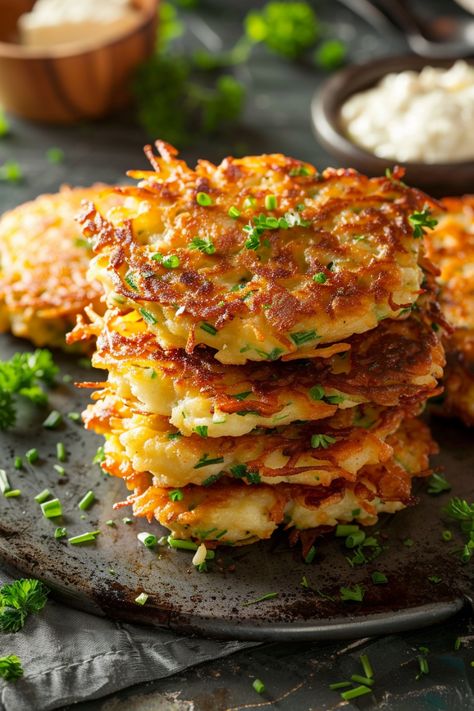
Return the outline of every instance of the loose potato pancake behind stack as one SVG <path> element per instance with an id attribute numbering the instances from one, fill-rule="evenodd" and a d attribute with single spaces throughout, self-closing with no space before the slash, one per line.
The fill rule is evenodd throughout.
<path id="1" fill-rule="evenodd" d="M 160 159 L 147 150 L 155 172 L 130 173 L 141 181 L 138 186 L 118 189 L 120 204 L 107 211 L 90 203 L 80 218 L 95 253 L 89 274 L 104 286 L 108 309 L 102 317 L 89 308 L 69 340 L 97 339 L 93 364 L 110 372 L 107 381 L 100 384 L 84 417 L 87 428 L 105 436 L 103 469 L 125 480 L 135 514 L 155 518 L 179 537 L 233 544 L 268 538 L 279 524 L 298 530 L 325 527 L 350 520 L 372 525 L 380 512 L 395 512 L 412 501 L 411 480 L 428 472 L 428 454 L 435 449 L 426 427 L 415 419 L 430 396 L 438 393 L 444 364 L 443 321 L 433 294 L 433 268 L 424 255 L 422 234 L 434 224 L 430 217 L 431 199 L 401 183 L 398 175 L 372 180 L 351 170 L 327 170 L 319 174 L 313 166 L 278 154 L 225 160 L 218 167 L 202 160 L 194 170 L 178 159 L 173 148 L 159 141 Z"/>
<path id="2" fill-rule="evenodd" d="M 79 226 L 75 219 L 83 200 L 95 200 L 100 204 L 99 197 L 105 186 L 96 185 L 90 188 L 62 188 L 58 194 L 43 195 L 4 214 L 0 219 L 0 331 L 10 330 L 17 336 L 30 339 L 37 346 L 65 346 L 65 333 L 74 325 L 77 314 L 82 313 L 87 305 L 92 303 L 96 309 L 102 310 L 100 299 L 102 291 L 99 282 L 90 280 L 86 277 L 91 255 L 90 245 L 83 237 Z M 112 196 L 115 202 L 119 196 Z"/>
<path id="3" fill-rule="evenodd" d="M 444 382 L 445 391 L 440 409 L 444 414 L 458 416 L 468 425 L 474 425 L 474 194 L 459 198 L 444 198 L 441 203 L 447 212 L 437 214 L 438 224 L 435 230 L 426 237 L 428 257 L 439 267 L 440 303 L 444 315 L 455 330 L 446 342 L 447 364 Z"/>

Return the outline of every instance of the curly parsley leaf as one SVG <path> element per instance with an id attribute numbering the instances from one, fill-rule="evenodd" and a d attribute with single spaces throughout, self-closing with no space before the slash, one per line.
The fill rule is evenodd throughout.
<path id="1" fill-rule="evenodd" d="M 299 57 L 309 48 L 314 45 L 320 31 L 318 20 L 311 6 L 306 2 L 286 2 L 270 1 L 260 10 L 253 10 L 247 14 L 244 23 L 245 35 L 251 43 L 263 43 L 270 51 L 290 59 L 295 59 Z"/>
<path id="2" fill-rule="evenodd" d="M 50 385 L 54 382 L 55 376 L 58 372 L 58 368 L 54 363 L 50 351 L 43 349 L 39 349 L 32 353 L 16 353 L 9 361 L 0 361 L 0 429 L 6 429 L 13 426 L 16 421 L 16 409 L 14 395 L 19 395 L 37 404 L 45 404 L 47 400 L 47 395 L 39 383 Z"/>
<path id="3" fill-rule="evenodd" d="M 40 581 L 35 579 L 19 579 L 10 584 L 3 585 L 0 589 L 0 631 L 5 632 L 17 632 L 24 626 L 26 619 L 29 614 L 35 614 L 41 611 L 46 604 L 49 591 L 47 587 Z"/>
<path id="4" fill-rule="evenodd" d="M 422 211 L 412 213 L 408 218 L 413 230 L 413 237 L 417 239 L 423 237 L 427 229 L 433 230 L 437 224 L 437 220 L 431 216 L 431 211 L 427 208 Z"/>
<path id="5" fill-rule="evenodd" d="M 24 672 L 22 666 L 21 661 L 19 657 L 15 655 L 10 655 L 6 656 L 0 657 L 0 677 L 7 681 L 13 681 L 18 679 L 22 677 Z"/>

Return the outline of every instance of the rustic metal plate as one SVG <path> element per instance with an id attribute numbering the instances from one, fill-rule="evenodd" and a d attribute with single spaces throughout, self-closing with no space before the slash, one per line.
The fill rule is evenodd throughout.
<path id="1" fill-rule="evenodd" d="M 474 500 L 474 450 L 471 433 L 456 422 L 433 421 L 433 430 L 443 450 L 434 462 L 444 466 L 453 491 L 437 497 L 426 495 L 426 483 L 420 483 L 419 505 L 383 520 L 377 528 L 385 548 L 382 554 L 371 564 L 351 568 L 345 557 L 348 553 L 341 541 L 329 538 L 318 545 L 318 556 L 310 566 L 302 561 L 298 551 L 290 549 L 283 534 L 268 542 L 247 547 L 221 550 L 209 574 L 199 574 L 191 564 L 191 554 L 162 547 L 149 551 L 137 539 L 137 532 L 148 530 L 160 536 L 164 531 L 158 525 L 136 520 L 132 525 L 122 522 L 128 511 L 113 512 L 113 503 L 127 497 L 122 481 L 104 476 L 92 460 L 101 439 L 83 430 L 81 424 L 68 421 L 57 431 L 46 431 L 41 425 L 47 411 L 24 409 L 16 429 L 0 435 L 3 468 L 7 470 L 13 487 L 22 489 L 22 496 L 12 500 L 0 497 L 0 558 L 5 566 L 17 572 L 40 578 L 52 587 L 56 596 L 72 605 L 113 618 L 169 628 L 202 635 L 251 640 L 299 640 L 359 637 L 421 627 L 446 619 L 462 608 L 473 587 L 472 565 L 462 566 L 459 555 L 461 540 L 453 524 L 454 540 L 446 544 L 440 537 L 447 524 L 439 514 L 451 494 Z M 90 395 L 59 379 L 60 385 L 50 392 L 50 404 L 63 413 L 82 410 Z M 46 487 L 62 500 L 64 514 L 62 523 L 45 520 L 33 496 Z M 71 375 L 74 380 L 100 380 L 103 374 L 80 367 L 75 357 L 55 354 L 63 375 Z M 69 536 L 96 529 L 102 530 L 95 544 L 78 547 L 52 537 L 57 524 L 66 526 Z M 39 449 L 41 460 L 19 472 L 13 469 L 13 457 L 33 447 Z M 366 589 L 363 603 L 340 602 L 339 589 L 359 583 Z M 8 336 L 0 336 L 0 354 L 3 359 L 29 346 Z M 57 441 L 63 441 L 67 449 L 66 476 L 60 477 L 54 469 Z M 76 504 L 91 487 L 98 498 L 90 510 L 82 514 Z M 370 572 L 380 569 L 389 577 L 388 585 L 373 585 Z M 279 596 L 256 604 L 245 604 L 271 591 Z M 150 594 L 147 604 L 142 607 L 133 602 L 141 591 Z M 104 525 L 108 519 L 115 519 L 115 527 Z M 300 585 L 305 575 L 310 588 Z M 408 538 L 414 543 L 409 547 L 403 543 Z"/>

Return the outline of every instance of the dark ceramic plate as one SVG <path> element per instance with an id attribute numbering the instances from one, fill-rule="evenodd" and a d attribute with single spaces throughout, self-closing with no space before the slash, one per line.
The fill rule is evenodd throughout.
<path id="1" fill-rule="evenodd" d="M 10 570 L 45 580 L 60 600 L 97 614 L 209 636 L 253 640 L 302 640 L 359 637 L 420 627 L 444 620 L 460 610 L 472 589 L 473 565 L 462 566 L 457 552 L 462 538 L 456 533 L 452 543 L 442 543 L 441 534 L 446 527 L 439 514 L 450 494 L 432 498 L 425 493 L 426 483 L 420 484 L 419 505 L 383 520 L 377 529 L 385 550 L 373 563 L 352 568 L 344 557 L 349 554 L 341 541 L 329 538 L 318 543 L 318 555 L 310 566 L 302 561 L 298 551 L 290 549 L 283 534 L 269 542 L 247 547 L 221 550 L 209 574 L 200 574 L 191 566 L 191 554 L 161 547 L 152 552 L 137 541 L 137 533 L 146 530 L 162 536 L 163 530 L 157 525 L 138 520 L 129 525 L 122 521 L 128 510 L 113 512 L 112 504 L 127 497 L 122 481 L 104 476 L 98 466 L 90 463 L 101 440 L 70 421 L 57 431 L 48 431 L 40 426 L 46 412 L 23 412 L 16 430 L 1 434 L 2 467 L 7 470 L 12 485 L 23 492 L 17 499 L 0 498 L 0 558 Z M 443 450 L 436 463 L 443 463 L 453 486 L 451 494 L 474 500 L 472 435 L 456 423 L 434 422 L 434 430 Z M 51 391 L 50 403 L 62 412 L 80 411 L 88 400 L 88 392 L 77 390 L 68 382 Z M 62 500 L 64 515 L 62 523 L 44 519 L 34 496 L 46 487 Z M 96 544 L 75 547 L 53 537 L 56 525 L 65 525 L 70 536 L 89 530 L 101 529 Z M 102 373 L 79 368 L 75 358 L 56 354 L 63 371 L 77 379 L 101 379 Z M 13 470 L 13 457 L 33 447 L 40 451 L 41 462 L 20 472 Z M 360 583 L 366 589 L 363 603 L 339 601 L 339 589 Z M 65 478 L 54 471 L 56 442 L 63 441 L 69 451 Z M 0 354 L 3 359 L 26 345 L 4 335 L 0 339 Z M 85 515 L 76 507 L 86 490 L 93 489 L 98 499 Z M 374 570 L 384 571 L 390 582 L 386 585 L 373 585 L 370 575 Z M 149 600 L 143 608 L 133 602 L 140 592 L 149 593 Z M 256 604 L 245 604 L 272 591 L 279 596 Z M 107 519 L 115 519 L 115 527 L 104 525 Z M 300 584 L 305 575 L 310 589 Z M 413 542 L 410 547 L 404 544 L 409 537 Z"/>
<path id="2" fill-rule="evenodd" d="M 352 94 L 368 89 L 389 73 L 409 70 L 420 71 L 424 66 L 449 67 L 453 64 L 454 59 L 428 59 L 410 55 L 399 57 L 380 58 L 360 65 L 351 65 L 332 76 L 315 95 L 312 104 L 312 120 L 318 141 L 346 167 L 352 167 L 371 176 L 383 175 L 386 168 L 391 166 L 394 162 L 384 158 L 380 158 L 356 145 L 346 136 L 340 120 L 340 110 L 342 105 Z M 411 162 L 400 163 L 406 170 L 406 183 L 421 188 L 437 197 L 474 192 L 474 160 L 456 163 L 442 163 L 430 164 Z M 465 59 L 470 63 L 474 63 L 474 59 Z"/>

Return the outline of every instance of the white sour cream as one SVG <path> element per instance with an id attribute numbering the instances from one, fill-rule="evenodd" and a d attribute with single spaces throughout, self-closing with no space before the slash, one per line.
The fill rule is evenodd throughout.
<path id="1" fill-rule="evenodd" d="M 49 46 L 76 43 L 87 43 L 98 40 L 105 41 L 131 29 L 141 20 L 141 13 L 131 5 L 130 0 L 37 0 L 31 12 L 24 14 L 19 18 L 18 26 L 22 43 L 35 48 L 44 48 Z"/>
<path id="2" fill-rule="evenodd" d="M 459 59 L 449 70 L 425 66 L 421 72 L 410 71 L 388 74 L 373 88 L 353 95 L 344 104 L 341 111 L 342 122 L 347 134 L 353 142 L 379 157 L 401 162 L 412 161 L 429 163 L 474 160 L 474 67 Z"/>

